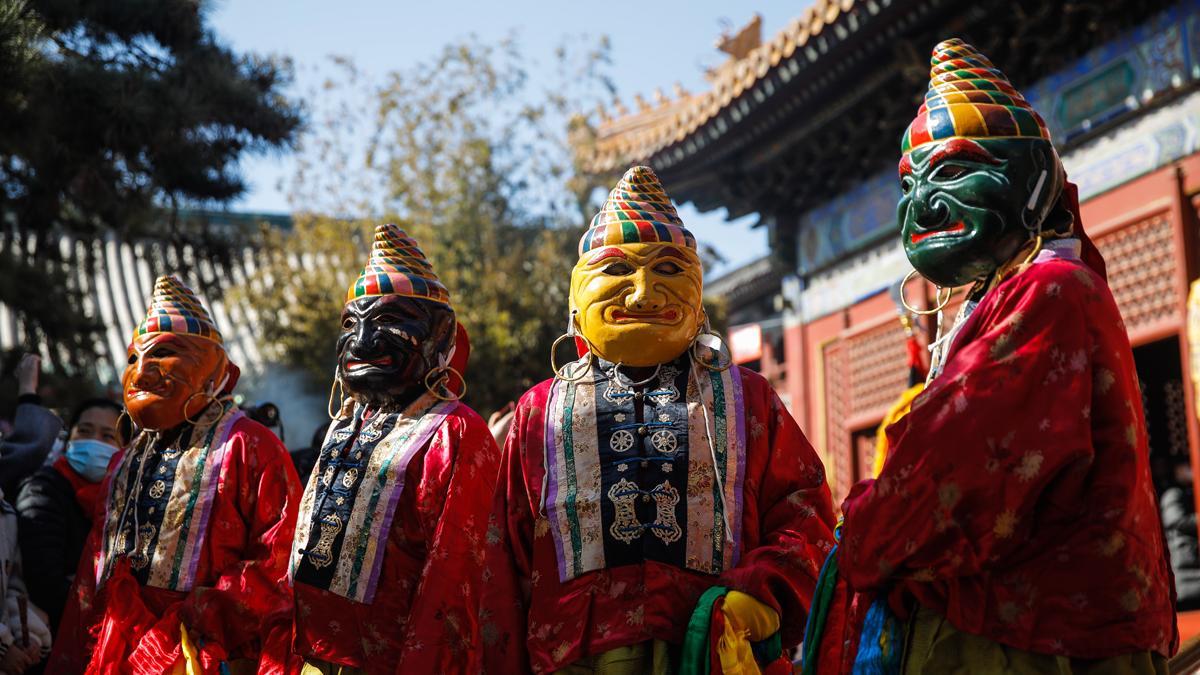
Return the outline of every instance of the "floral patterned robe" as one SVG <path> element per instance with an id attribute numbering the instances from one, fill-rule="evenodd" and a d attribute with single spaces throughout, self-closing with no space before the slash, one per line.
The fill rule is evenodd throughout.
<path id="1" fill-rule="evenodd" d="M 84 552 L 47 672 L 67 674 L 82 673 L 158 675 L 182 663 L 180 624 L 186 627 L 204 673 L 218 673 L 222 663 L 245 659 L 259 663 L 257 672 L 274 674 L 286 672 L 292 602 L 285 575 L 300 494 L 299 482 L 286 449 L 268 429 L 231 409 L 214 424 L 197 427 L 197 432 L 213 429 L 217 439 L 206 449 L 200 443 L 185 451 L 150 451 L 138 486 L 138 441 L 129 452 L 115 457 L 104 488 L 108 495 L 104 518 L 97 518 Z M 116 527 L 129 524 L 133 517 L 119 518 L 125 506 L 140 513 L 137 537 Z"/>
<path id="2" fill-rule="evenodd" d="M 1091 659 L 1150 651 L 1169 656 L 1177 647 L 1172 580 L 1149 470 L 1148 444 L 1137 377 L 1125 327 L 1103 275 L 1103 263 L 1087 241 L 1081 261 L 1079 240 L 1066 240 L 1047 247 L 1030 267 L 1005 279 L 983 297 L 956 334 L 942 372 L 914 402 L 911 413 L 887 429 L 891 452 L 878 478 L 855 485 L 843 506 L 845 516 L 838 569 L 854 592 L 887 593 L 894 610 L 903 615 L 913 602 L 942 614 L 956 629 L 1028 652 Z M 844 596 L 834 605 L 819 660 L 819 673 L 849 672 L 855 628 L 866 609 L 862 596 Z"/>
<path id="3" fill-rule="evenodd" d="M 296 597 L 294 651 L 300 656 L 377 673 L 478 673 L 481 641 L 478 614 L 484 534 L 501 454 L 484 421 L 465 404 L 421 400 L 408 413 L 413 425 L 392 457 L 407 462 L 401 474 L 378 484 L 381 496 L 396 499 L 390 516 L 383 516 L 367 540 L 383 544 L 362 553 L 377 560 L 375 575 L 361 574 L 358 583 L 341 583 L 350 577 L 335 563 L 313 569 L 303 549 L 338 558 L 350 550 L 345 543 L 340 550 L 316 533 L 324 522 L 329 533 L 335 516 L 350 523 L 353 517 L 309 503 L 331 485 L 333 498 L 348 497 L 347 510 L 355 497 L 341 488 L 362 487 L 336 459 L 354 459 L 364 434 L 371 433 L 371 421 L 363 424 L 361 407 L 333 425 L 305 494 L 305 505 L 293 560 L 294 591 Z M 393 414 L 382 420 L 380 445 L 386 444 L 397 423 Z M 377 447 L 357 460 L 382 459 L 381 447 Z M 315 525 L 313 537 L 306 537 L 306 521 Z M 320 486 L 328 473 L 328 485 Z"/>
<path id="4" fill-rule="evenodd" d="M 548 673 L 593 654 L 657 639 L 679 645 L 699 597 L 717 584 L 746 592 L 780 612 L 784 646 L 799 642 L 820 564 L 832 545 L 833 510 L 822 464 L 773 390 L 760 375 L 736 366 L 722 374 L 690 375 L 687 357 L 663 369 L 659 381 L 635 392 L 599 371 L 578 386 L 548 380 L 526 393 L 519 403 L 505 449 L 489 535 L 483 616 L 485 672 L 495 674 Z M 641 414 L 630 401 L 645 401 Z M 711 452 L 703 434 L 714 435 Z M 725 526 L 718 492 L 724 494 Z"/>

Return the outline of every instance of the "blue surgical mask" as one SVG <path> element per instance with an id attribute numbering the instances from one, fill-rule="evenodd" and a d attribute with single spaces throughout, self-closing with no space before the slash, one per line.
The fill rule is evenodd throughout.
<path id="1" fill-rule="evenodd" d="M 69 464 L 77 473 L 90 482 L 97 483 L 101 481 L 106 474 L 109 462 L 113 455 L 118 452 L 118 448 L 98 440 L 90 439 L 81 439 L 68 441 L 65 455 Z"/>

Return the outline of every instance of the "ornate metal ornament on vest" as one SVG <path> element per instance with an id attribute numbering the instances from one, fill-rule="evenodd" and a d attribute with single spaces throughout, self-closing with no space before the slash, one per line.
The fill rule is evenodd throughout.
<path id="1" fill-rule="evenodd" d="M 715 575 L 735 565 L 739 556 L 742 495 L 745 468 L 746 428 L 740 371 L 735 368 L 718 371 L 695 368 L 687 354 L 660 367 L 652 381 L 633 387 L 612 362 L 579 360 L 577 367 L 588 368 L 588 375 L 576 381 L 555 381 L 550 396 L 545 437 L 547 482 L 543 497 L 558 560 L 560 579 L 565 582 L 589 571 L 654 561 Z"/>

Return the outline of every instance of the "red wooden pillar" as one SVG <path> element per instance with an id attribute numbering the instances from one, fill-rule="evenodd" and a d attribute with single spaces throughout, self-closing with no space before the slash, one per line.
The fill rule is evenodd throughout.
<path id="1" fill-rule="evenodd" d="M 1168 189 L 1171 196 L 1170 217 L 1173 227 L 1173 243 L 1177 258 L 1175 279 L 1182 305 L 1179 310 L 1182 319 L 1178 339 L 1185 402 L 1189 451 L 1196 508 L 1200 514 L 1200 420 L 1197 416 L 1196 393 L 1191 374 L 1191 347 L 1188 337 L 1187 301 L 1191 282 L 1196 276 L 1197 214 L 1186 194 L 1184 167 L 1178 164 L 1173 171 L 1167 172 L 1164 178 L 1169 182 Z"/>

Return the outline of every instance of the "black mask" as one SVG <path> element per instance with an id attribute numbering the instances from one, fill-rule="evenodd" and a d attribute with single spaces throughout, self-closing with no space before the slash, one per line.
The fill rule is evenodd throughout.
<path id="1" fill-rule="evenodd" d="M 338 375 L 350 396 L 360 403 L 375 406 L 394 408 L 407 406 L 425 390 L 424 380 L 428 372 L 437 365 L 439 356 L 448 353 L 453 341 L 455 323 L 453 311 L 442 305 L 424 300 L 393 295 L 360 298 L 346 305 L 342 315 L 342 333 L 337 343 L 338 361 Z"/>

